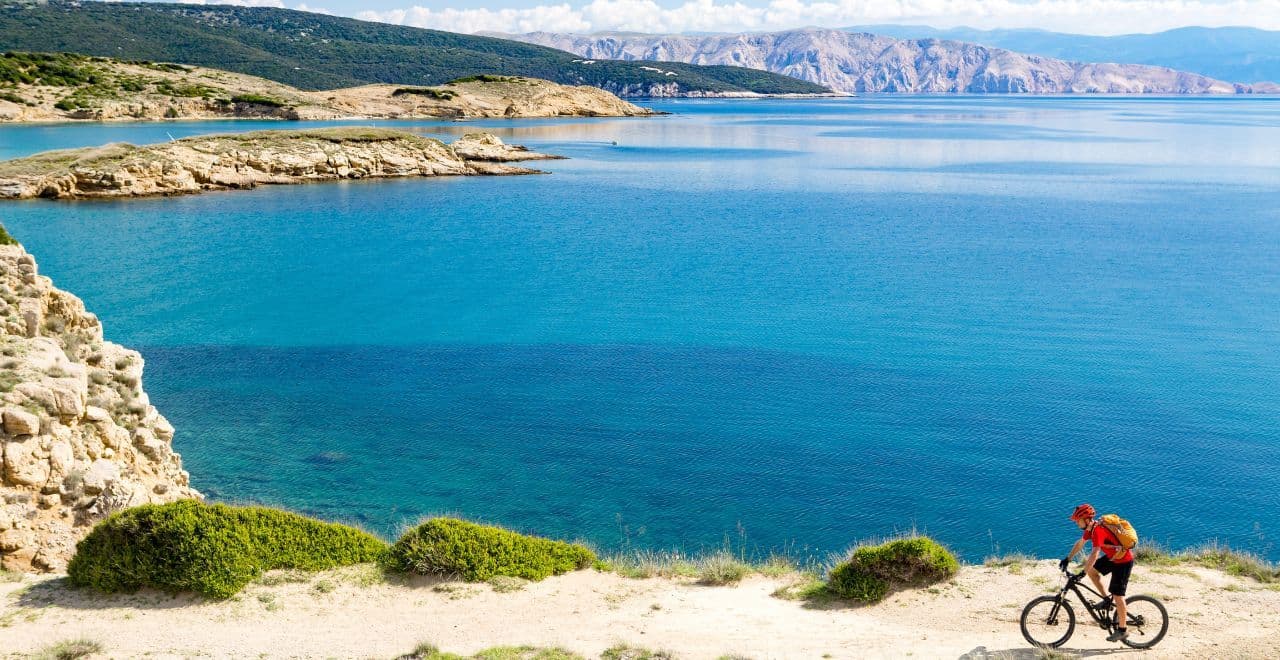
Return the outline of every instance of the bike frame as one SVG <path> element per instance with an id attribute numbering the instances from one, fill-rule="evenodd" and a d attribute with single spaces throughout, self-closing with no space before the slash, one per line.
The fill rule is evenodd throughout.
<path id="1" fill-rule="evenodd" d="M 1111 598 L 1099 593 L 1083 582 L 1086 573 L 1082 572 L 1074 574 L 1068 574 L 1067 582 L 1059 593 L 1059 599 L 1050 614 L 1050 620 L 1055 620 L 1062 603 L 1066 600 L 1068 591 L 1074 592 L 1077 597 L 1096 623 L 1110 632 L 1114 632 L 1114 621 L 1112 617 L 1104 614 L 1105 610 L 1097 610 L 1081 590 L 1082 588 L 1089 593 L 1100 598 Z"/>

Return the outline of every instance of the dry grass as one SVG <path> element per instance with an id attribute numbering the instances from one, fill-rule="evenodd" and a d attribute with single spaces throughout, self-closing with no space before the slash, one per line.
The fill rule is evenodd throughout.
<path id="1" fill-rule="evenodd" d="M 619 644 L 605 650 L 601 656 L 601 660 L 675 660 L 676 656 L 672 652 L 663 650 L 655 650 L 624 644 Z"/>
<path id="2" fill-rule="evenodd" d="M 62 641 L 45 648 L 31 656 L 31 660 L 76 660 L 101 653 L 105 650 L 102 644 L 93 639 L 79 639 Z"/>
<path id="3" fill-rule="evenodd" d="M 1250 552 L 1237 550 L 1216 542 L 1211 542 L 1177 552 L 1168 550 L 1156 544 L 1144 544 L 1135 549 L 1135 557 L 1139 564 L 1166 568 L 1175 567 L 1181 564 L 1192 564 L 1220 570 L 1231 575 L 1250 578 L 1258 582 L 1267 584 L 1280 583 L 1280 566 Z"/>

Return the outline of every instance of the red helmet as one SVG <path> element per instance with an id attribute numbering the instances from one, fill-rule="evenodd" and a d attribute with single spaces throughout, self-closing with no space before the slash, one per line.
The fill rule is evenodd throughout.
<path id="1" fill-rule="evenodd" d="M 1071 520 L 1076 521 L 1088 519 L 1092 519 L 1096 514 L 1094 507 L 1087 503 L 1085 503 L 1078 506 L 1070 516 Z"/>

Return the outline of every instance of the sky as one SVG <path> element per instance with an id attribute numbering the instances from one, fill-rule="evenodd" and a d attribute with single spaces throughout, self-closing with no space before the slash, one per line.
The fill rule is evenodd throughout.
<path id="1" fill-rule="evenodd" d="M 1155 32 L 1185 26 L 1247 26 L 1280 31 L 1280 0 L 578 0 L 557 2 L 553 0 L 314 0 L 304 3 L 294 0 L 203 0 L 198 3 L 286 7 L 341 15 L 374 21 L 468 33 L 493 32 L 519 33 L 537 31 L 584 33 L 623 31 L 669 34 L 689 32 L 762 32 L 812 26 L 832 28 L 889 23 L 939 27 L 1036 28 L 1062 32 L 1103 35 Z"/>

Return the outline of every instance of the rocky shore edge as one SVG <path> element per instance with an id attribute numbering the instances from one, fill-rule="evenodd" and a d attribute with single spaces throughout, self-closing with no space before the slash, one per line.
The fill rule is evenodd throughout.
<path id="1" fill-rule="evenodd" d="M 517 145 L 507 145 L 490 133 L 468 133 L 451 144 L 405 132 L 382 128 L 354 127 L 287 131 L 262 131 L 237 134 L 190 137 L 165 143 L 141 146 L 119 143 L 92 148 L 52 151 L 0 163 L 0 199 L 76 199 L 160 196 L 254 187 L 267 184 L 286 184 L 370 178 L 537 174 L 541 171 L 509 164 L 522 161 L 556 159 L 560 156 L 537 153 Z"/>
<path id="2" fill-rule="evenodd" d="M 311 92 L 259 77 L 204 67 L 153 62 L 127 61 L 65 53 L 8 53 L 0 55 L 0 83 L 0 124 L 29 122 L 205 120 L 230 118 L 296 120 L 443 118 L 447 119 L 589 117 L 637 117 L 664 114 L 627 102 L 604 90 L 588 86 L 563 85 L 546 80 L 519 76 L 479 75 L 430 86 L 379 84 Z"/>
<path id="3" fill-rule="evenodd" d="M 116 511 L 142 504 L 202 498 L 190 485 L 179 455 L 171 450 L 175 429 L 151 404 L 142 386 L 143 358 L 135 351 L 104 340 L 101 323 L 76 296 L 56 288 L 48 277 L 40 276 L 35 259 L 0 228 L 0 466 L 0 568 L 23 572 L 64 570 L 77 542 L 99 521 Z"/>

